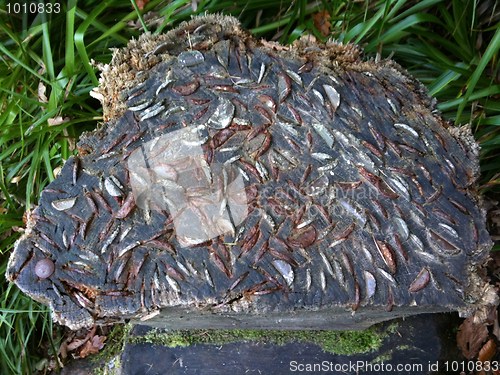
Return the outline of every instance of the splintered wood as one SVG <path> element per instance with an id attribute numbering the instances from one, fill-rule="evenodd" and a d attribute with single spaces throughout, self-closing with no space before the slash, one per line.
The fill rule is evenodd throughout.
<path id="1" fill-rule="evenodd" d="M 452 128 L 438 116 L 422 86 L 391 61 L 363 62 L 356 47 L 336 44 L 314 45 L 304 39 L 289 47 L 253 39 L 230 17 L 208 16 L 197 18 L 161 36 L 144 36 L 116 53 L 110 65 L 104 66 L 100 87 L 92 94 L 103 102 L 106 124 L 80 138 L 79 155 L 68 159 L 59 177 L 45 188 L 37 208 L 30 213 L 25 235 L 16 244 L 6 276 L 33 298 L 50 306 L 55 320 L 73 329 L 133 319 L 170 327 L 220 327 L 354 329 L 399 316 L 424 312 L 459 311 L 468 316 L 497 301 L 491 286 L 480 277 L 491 246 L 481 203 L 474 186 L 478 174 L 477 147 L 468 129 Z"/>

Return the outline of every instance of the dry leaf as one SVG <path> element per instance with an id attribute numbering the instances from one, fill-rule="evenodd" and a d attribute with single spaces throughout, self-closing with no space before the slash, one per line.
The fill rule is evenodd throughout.
<path id="1" fill-rule="evenodd" d="M 83 358 L 87 357 L 89 355 L 98 353 L 104 346 L 104 343 L 107 337 L 105 336 L 100 336 L 96 335 L 86 342 L 80 351 L 79 354 L 80 357 Z"/>
<path id="2" fill-rule="evenodd" d="M 91 328 L 93 329 L 87 330 L 82 330 L 75 332 L 69 336 L 66 340 L 67 345 L 66 349 L 69 351 L 74 351 L 79 348 L 81 347 L 94 336 L 96 331 L 96 327 L 95 326 Z"/>
<path id="3" fill-rule="evenodd" d="M 150 0 L 136 0 L 136 4 L 139 10 L 143 10 L 145 6 L 149 1 Z"/>
<path id="4" fill-rule="evenodd" d="M 328 11 L 327 10 L 323 10 L 323 11 L 316 13 L 313 15 L 313 19 L 314 25 L 323 36 L 327 37 L 330 33 L 331 24 L 330 21 L 330 15 Z"/>
<path id="5" fill-rule="evenodd" d="M 14 184 L 16 184 L 23 178 L 20 176 L 14 176 L 11 180 L 10 182 Z"/>
<path id="6" fill-rule="evenodd" d="M 62 359 L 66 359 L 67 358 L 68 350 L 68 343 L 65 339 L 61 344 L 59 348 L 58 353 L 61 357 Z"/>
<path id="7" fill-rule="evenodd" d="M 41 81 L 38 86 L 38 96 L 39 102 L 44 103 L 48 103 L 48 99 L 46 95 L 46 87 Z"/>
<path id="8" fill-rule="evenodd" d="M 58 117 L 46 119 L 49 126 L 54 126 L 62 124 L 69 121 L 69 118 L 67 117 L 63 118 L 62 116 L 56 116 Z"/>
<path id="9" fill-rule="evenodd" d="M 73 351 L 78 348 L 85 344 L 88 340 L 88 338 L 84 338 L 82 339 L 75 339 L 70 342 L 67 346 L 67 348 L 69 351 Z"/>
<path id="10" fill-rule="evenodd" d="M 496 345 L 494 339 L 489 339 L 483 346 L 479 352 L 478 359 L 479 361 L 484 362 L 490 361 L 496 353 L 497 346 Z"/>
<path id="11" fill-rule="evenodd" d="M 457 344 L 460 349 L 462 353 L 467 359 L 471 359 L 475 357 L 488 337 L 488 330 L 485 324 L 478 324 L 474 323 L 472 317 L 465 320 L 460 326 L 457 335 Z"/>

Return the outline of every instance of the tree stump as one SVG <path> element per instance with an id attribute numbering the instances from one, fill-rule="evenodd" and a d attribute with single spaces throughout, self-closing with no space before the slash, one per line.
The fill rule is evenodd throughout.
<path id="1" fill-rule="evenodd" d="M 459 311 L 466 315 L 476 312 L 480 318 L 486 306 L 497 303 L 494 289 L 481 277 L 491 244 L 480 199 L 474 186 L 478 173 L 478 148 L 468 128 L 453 128 L 439 116 L 422 85 L 391 61 L 362 61 L 358 47 L 333 43 L 317 44 L 305 38 L 290 46 L 253 39 L 234 18 L 219 16 L 198 17 L 161 36 L 145 35 L 115 53 L 111 63 L 103 67 L 100 86 L 93 94 L 103 102 L 105 123 L 96 130 L 83 135 L 78 145 L 80 155 L 69 158 L 58 177 L 43 192 L 38 206 L 29 215 L 26 232 L 16 244 L 6 275 L 33 299 L 49 305 L 56 321 L 73 329 L 134 319 L 165 327 L 204 328 L 361 329 L 379 321 L 424 312 Z"/>

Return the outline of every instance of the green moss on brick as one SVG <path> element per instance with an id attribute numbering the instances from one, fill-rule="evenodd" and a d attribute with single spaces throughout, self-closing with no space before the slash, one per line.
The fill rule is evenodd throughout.
<path id="1" fill-rule="evenodd" d="M 205 344 L 220 345 L 233 342 L 244 341 L 250 341 L 283 345 L 292 342 L 306 342 L 318 345 L 325 351 L 337 354 L 350 355 L 378 350 L 388 333 L 376 327 L 361 331 L 315 331 L 251 330 L 189 330 L 167 331 L 154 329 L 144 336 L 130 338 L 130 343 L 149 343 L 171 347 L 181 347 L 198 344 Z"/>

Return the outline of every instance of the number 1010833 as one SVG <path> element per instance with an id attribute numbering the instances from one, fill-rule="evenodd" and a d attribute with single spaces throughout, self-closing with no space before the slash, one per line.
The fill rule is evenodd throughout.
<path id="1" fill-rule="evenodd" d="M 20 1 L 18 2 L 7 2 L 6 7 L 7 13 L 14 14 L 38 14 L 42 13 L 49 14 L 53 13 L 58 14 L 61 12 L 61 4 L 57 2 L 52 3 L 46 2 L 48 3 L 40 2 Z"/>

